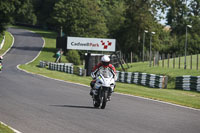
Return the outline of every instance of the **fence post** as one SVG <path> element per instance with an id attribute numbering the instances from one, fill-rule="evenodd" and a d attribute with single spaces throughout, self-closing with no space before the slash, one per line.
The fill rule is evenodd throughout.
<path id="1" fill-rule="evenodd" d="M 131 64 L 133 60 L 132 55 L 132 51 L 131 53 Z"/>
<path id="2" fill-rule="evenodd" d="M 162 54 L 162 67 L 164 67 L 164 54 Z"/>
<path id="3" fill-rule="evenodd" d="M 180 70 L 180 65 L 181 61 L 180 54 L 179 56 L 179 68 Z"/>
<path id="4" fill-rule="evenodd" d="M 175 68 L 175 54 L 173 54 L 173 68 Z"/>
<path id="5" fill-rule="evenodd" d="M 198 60 L 199 57 L 197 53 L 197 55 L 197 71 L 198 69 L 199 58 Z"/>
<path id="6" fill-rule="evenodd" d="M 192 69 L 192 55 L 191 53 L 190 65 L 190 69 Z"/>
<path id="7" fill-rule="evenodd" d="M 158 55 L 158 62 L 157 63 L 159 64 L 157 64 L 159 67 L 160 56 L 159 51 L 157 57 Z"/>
<path id="8" fill-rule="evenodd" d="M 169 62 L 170 54 L 168 52 L 168 58 L 167 56 L 168 60 L 168 69 L 169 67 Z"/>

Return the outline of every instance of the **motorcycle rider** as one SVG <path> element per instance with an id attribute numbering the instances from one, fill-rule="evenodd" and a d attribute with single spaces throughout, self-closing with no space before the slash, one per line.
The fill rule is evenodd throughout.
<path id="1" fill-rule="evenodd" d="M 94 86 L 96 82 L 96 78 L 95 80 L 97 72 L 99 71 L 101 67 L 106 68 L 110 68 L 109 70 L 111 71 L 114 76 L 114 77 L 116 81 L 117 76 L 116 78 L 116 71 L 115 67 L 111 64 L 110 63 L 110 59 L 108 55 L 105 55 L 101 57 L 101 62 L 94 67 L 91 73 L 91 76 L 93 79 L 90 84 L 91 87 L 90 94 L 92 97 L 93 93 L 96 93 L 96 91 L 94 87 Z M 108 100 L 110 100 L 110 98 L 112 91 L 108 97 Z"/>
<path id="2" fill-rule="evenodd" d="M 2 64 L 3 58 L 4 57 L 0 56 L 0 72 L 2 69 Z"/>

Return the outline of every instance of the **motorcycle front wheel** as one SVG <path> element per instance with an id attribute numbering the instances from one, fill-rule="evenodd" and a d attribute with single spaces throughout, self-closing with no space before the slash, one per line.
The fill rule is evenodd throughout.
<path id="1" fill-rule="evenodd" d="M 99 108 L 101 102 L 99 98 L 97 97 L 99 96 L 94 96 L 93 100 L 93 104 L 95 108 Z"/>
<path id="2" fill-rule="evenodd" d="M 108 91 L 103 91 L 102 97 L 103 95 L 102 100 L 102 102 L 101 109 L 105 109 L 105 108 L 107 101 L 108 95 Z"/>

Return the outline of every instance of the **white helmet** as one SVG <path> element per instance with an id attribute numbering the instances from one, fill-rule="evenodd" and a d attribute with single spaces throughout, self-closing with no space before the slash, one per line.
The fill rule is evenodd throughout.
<path id="1" fill-rule="evenodd" d="M 3 56 L 0 56 L 0 60 L 3 60 Z"/>
<path id="2" fill-rule="evenodd" d="M 110 59 L 108 55 L 104 55 L 103 57 L 102 55 L 101 61 L 103 66 L 106 67 L 109 65 L 110 61 Z"/>

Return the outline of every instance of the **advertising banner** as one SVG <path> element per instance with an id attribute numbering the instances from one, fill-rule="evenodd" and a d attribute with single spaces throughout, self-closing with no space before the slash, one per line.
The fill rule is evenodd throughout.
<path id="1" fill-rule="evenodd" d="M 68 37 L 67 40 L 67 49 L 85 50 L 94 51 L 110 51 L 114 52 L 115 51 L 116 41 L 115 39 L 108 39 L 94 38 L 90 38 L 74 37 Z"/>

